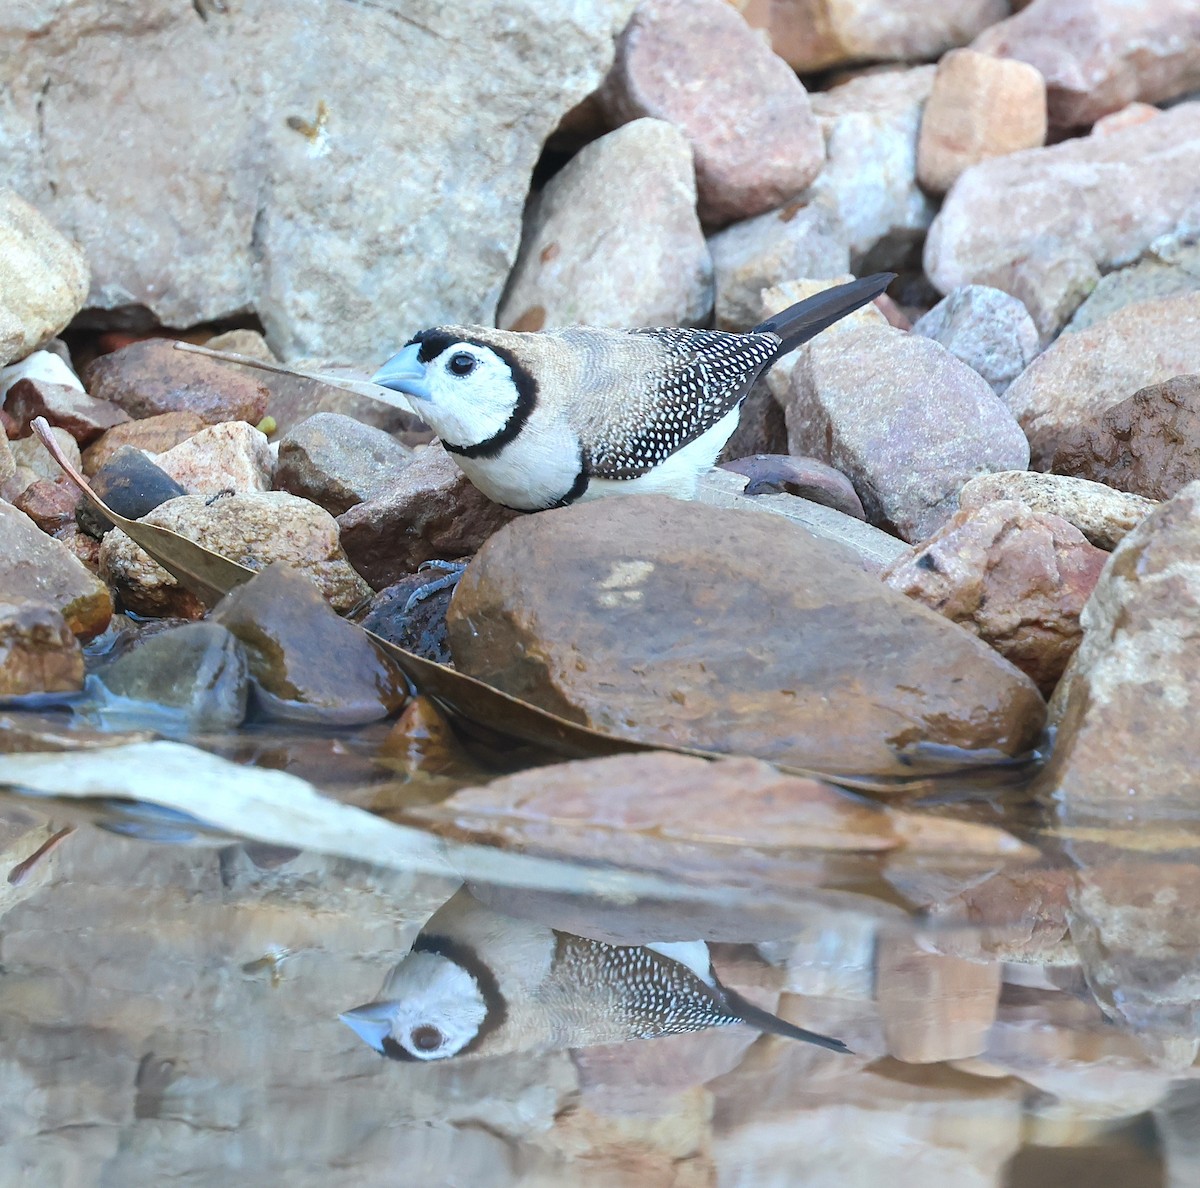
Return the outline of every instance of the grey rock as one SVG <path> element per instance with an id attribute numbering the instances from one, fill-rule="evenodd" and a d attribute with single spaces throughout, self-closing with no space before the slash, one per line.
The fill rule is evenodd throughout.
<path id="1" fill-rule="evenodd" d="M 280 439 L 275 481 L 277 487 L 309 500 L 336 516 L 356 505 L 385 494 L 414 456 L 412 451 L 382 430 L 336 413 L 324 412 L 304 419 Z"/>
<path id="2" fill-rule="evenodd" d="M 1141 301 L 1173 296 L 1200 290 L 1200 235 L 1194 232 L 1166 235 L 1150 244 L 1145 253 L 1134 263 L 1104 275 L 1064 329 L 1064 333 L 1086 329 L 1127 305 Z"/>
<path id="3" fill-rule="evenodd" d="M 614 67 L 601 92 L 601 102 L 614 122 L 649 116 L 673 122 L 685 133 L 695 152 L 700 218 L 714 227 L 772 209 L 801 192 L 820 171 L 825 154 L 807 94 L 796 76 L 724 0 L 642 0 L 620 39 Z"/>
<path id="4" fill-rule="evenodd" d="M 936 67 L 920 66 L 911 69 L 864 75 L 813 97 L 813 109 L 825 135 L 827 160 L 825 168 L 801 198 L 830 212 L 841 240 L 849 247 L 851 271 L 857 274 L 902 266 L 918 251 L 937 206 L 917 183 L 917 150 L 923 107 L 933 87 Z M 783 275 L 776 280 L 794 279 Z"/>
<path id="5" fill-rule="evenodd" d="M 239 641 L 223 626 L 214 622 L 199 622 L 184 625 L 152 635 L 102 670 L 98 680 L 112 694 L 131 702 L 149 703 L 177 713 L 192 732 L 213 732 L 237 729 L 245 717 L 249 687 L 249 672 L 246 656 Z M 138 708 L 109 704 L 100 711 L 106 721 L 138 716 Z"/>
<path id="6" fill-rule="evenodd" d="M 88 287 L 88 265 L 83 253 L 36 209 L 10 189 L 0 187 L 0 367 L 30 354 L 62 330 L 82 306 Z M 6 180 L 14 180 L 21 175 L 10 164 Z M 0 114 L 0 146 L 4 146 L 3 118 Z M 5 67 L 0 66 L 0 81 Z"/>
<path id="7" fill-rule="evenodd" d="M 576 324 L 618 327 L 699 324 L 708 318 L 713 302 L 712 262 L 696 214 L 696 185 L 689 142 L 675 126 L 660 120 L 638 119 L 588 145 L 547 184 L 530 213 L 520 257 L 496 319 L 502 327 L 524 330 Z M 637 177 L 637 204 L 614 203 L 613 196 Z"/>
<path id="8" fill-rule="evenodd" d="M 530 4 L 476 0 L 449 6 L 432 1 L 327 4 L 322 0 L 247 0 L 186 4 L 156 0 L 119 9 L 95 0 L 29 0 L 0 30 L 0 155 L 24 196 L 83 245 L 94 271 L 89 306 L 112 310 L 144 305 L 163 324 L 189 325 L 255 309 L 273 349 L 285 359 L 309 352 L 380 361 L 417 329 L 442 322 L 489 323 L 515 255 L 530 176 L 545 140 L 564 113 L 596 87 L 612 62 L 613 40 L 632 8 L 631 0 Z M 138 153 L 124 163 L 114 151 L 115 128 Z"/>
<path id="9" fill-rule="evenodd" d="M 980 376 L 932 340 L 886 327 L 865 325 L 823 335 L 811 343 L 795 369 L 785 408 L 791 454 L 812 454 L 850 477 L 872 522 L 893 531 L 912 544 L 927 538 L 955 513 L 960 489 L 971 477 L 984 472 L 1024 468 L 1028 463 L 1028 444 L 1011 413 Z"/>
<path id="10" fill-rule="evenodd" d="M 988 160 L 966 170 L 953 187 L 929 231 L 924 254 L 925 272 L 944 294 L 966 284 L 987 284 L 1021 298 L 1044 338 L 1054 335 L 1098 283 L 1101 273 L 1136 260 L 1160 235 L 1200 230 L 1200 102 L 1184 103 L 1149 120 L 1105 135 L 1095 135 Z"/>
<path id="11" fill-rule="evenodd" d="M 701 478 L 697 492 L 697 501 L 720 508 L 755 511 L 784 517 L 817 537 L 845 547 L 860 568 L 878 575 L 890 565 L 911 555 L 912 550 L 905 542 L 846 513 L 792 494 L 748 496 L 744 493 L 745 477 L 722 469 L 714 469 Z"/>
<path id="12" fill-rule="evenodd" d="M 911 332 L 936 340 L 987 380 L 997 395 L 1001 395 L 1039 352 L 1038 331 L 1023 304 L 1016 298 L 998 289 L 977 285 L 968 285 L 955 290 L 915 323 Z"/>
<path id="13" fill-rule="evenodd" d="M 734 224 L 709 239 L 716 277 L 716 321 L 719 329 L 746 331 L 762 320 L 762 291 L 784 281 L 802 278 L 836 278 L 849 272 L 849 253 L 828 210 L 798 200 L 780 209 Z"/>

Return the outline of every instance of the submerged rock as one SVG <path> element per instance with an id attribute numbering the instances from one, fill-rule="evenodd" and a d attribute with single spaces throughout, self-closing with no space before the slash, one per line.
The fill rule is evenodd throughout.
<path id="1" fill-rule="evenodd" d="M 212 619 L 235 634 L 246 650 L 255 691 L 255 706 L 265 717 L 330 725 L 352 725 L 375 721 L 399 709 L 407 699 L 408 683 L 388 657 L 360 629 L 334 613 L 311 578 L 288 564 L 276 563 L 226 596 L 213 612 Z"/>
<path id="2" fill-rule="evenodd" d="M 922 742 L 1015 754 L 1031 746 L 1041 729 L 1044 707 L 1032 683 L 971 635 L 883 586 L 858 568 L 853 557 L 774 516 L 729 511 L 659 496 L 627 496 L 529 516 L 504 528 L 481 549 L 459 585 L 448 616 L 454 661 L 467 673 L 575 721 L 638 740 L 745 754 L 828 771 L 895 774 L 912 771 L 898 753 Z"/>
<path id="3" fill-rule="evenodd" d="M 133 702 L 142 702 L 179 712 L 191 732 L 213 732 L 233 730 L 240 726 L 245 716 L 249 686 L 247 659 L 239 641 L 224 627 L 214 621 L 187 624 L 153 634 L 102 670 L 98 679 L 111 693 Z"/>

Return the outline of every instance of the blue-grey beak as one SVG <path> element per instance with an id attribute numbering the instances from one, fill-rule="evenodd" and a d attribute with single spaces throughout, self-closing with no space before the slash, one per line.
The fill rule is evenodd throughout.
<path id="1" fill-rule="evenodd" d="M 420 343 L 412 343 L 390 358 L 372 378 L 374 384 L 384 387 L 421 400 L 430 400 L 431 394 L 427 381 L 425 365 L 419 360 Z"/>
<path id="2" fill-rule="evenodd" d="M 380 1001 L 362 1005 L 339 1015 L 339 1019 L 352 1029 L 361 1039 L 378 1052 L 384 1053 L 383 1041 L 390 1034 L 392 1014 L 396 1004 L 388 1001 Z"/>

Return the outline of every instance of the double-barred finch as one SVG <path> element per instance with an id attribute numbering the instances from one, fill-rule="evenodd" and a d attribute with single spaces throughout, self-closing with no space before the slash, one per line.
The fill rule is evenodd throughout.
<path id="1" fill-rule="evenodd" d="M 374 1050 L 395 1060 L 423 1062 L 602 1045 L 700 1030 L 742 1022 L 760 1030 L 846 1052 L 843 1042 L 802 1029 L 757 1007 L 717 981 L 704 941 L 614 946 L 494 912 L 462 890 L 433 915 L 407 954 L 387 977 L 379 998 L 339 1016 Z"/>
<path id="2" fill-rule="evenodd" d="M 701 473 L 712 465 L 737 424 L 741 404 L 756 379 L 782 356 L 882 293 L 895 274 L 874 275 L 826 290 L 781 312 L 744 334 L 674 327 L 616 330 L 578 326 L 529 334 L 478 327 L 440 326 L 420 332 L 373 377 L 373 382 L 403 395 L 410 406 L 437 434 L 471 482 L 492 500 L 519 510 L 538 510 L 611 494 L 660 492 L 691 499 Z"/>

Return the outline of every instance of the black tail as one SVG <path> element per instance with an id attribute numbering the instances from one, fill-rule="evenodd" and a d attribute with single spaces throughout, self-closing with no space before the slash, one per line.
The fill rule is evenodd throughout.
<path id="1" fill-rule="evenodd" d="M 883 292 L 895 277 L 895 273 L 879 273 L 831 288 L 806 299 L 769 318 L 754 328 L 753 333 L 775 333 L 782 341 L 776 357 L 787 353 L 806 342 L 848 314 L 868 303 Z"/>
<path id="2" fill-rule="evenodd" d="M 842 1041 L 800 1028 L 756 1006 L 740 995 L 722 985 L 721 990 L 725 999 L 725 1009 L 746 1023 L 762 1031 L 811 1043 L 836 1052 L 847 1053 L 852 1052 Z"/>

